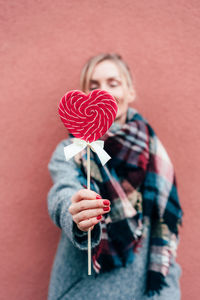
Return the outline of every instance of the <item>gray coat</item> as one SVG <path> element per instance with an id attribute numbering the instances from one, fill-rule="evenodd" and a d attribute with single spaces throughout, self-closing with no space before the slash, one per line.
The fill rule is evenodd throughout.
<path id="1" fill-rule="evenodd" d="M 69 142 L 69 140 L 63 140 L 57 147 L 53 154 L 48 167 L 54 183 L 48 194 L 48 211 L 53 223 L 61 229 L 60 239 L 51 272 L 48 294 L 48 300 L 98 300 L 106 298 L 106 300 L 166 300 L 171 299 L 176 300 L 180 300 L 180 293 L 179 280 L 181 273 L 181 269 L 175 260 L 170 267 L 166 280 L 169 286 L 164 288 L 161 292 L 160 296 L 155 295 L 151 299 L 143 295 L 145 284 L 149 246 L 149 237 L 150 227 L 146 228 L 147 234 L 143 247 L 136 256 L 133 263 L 121 268 L 115 268 L 113 271 L 101 274 L 96 277 L 92 268 L 92 276 L 87 276 L 87 233 L 80 231 L 73 221 L 68 209 L 72 195 L 77 191 L 82 188 L 76 165 L 73 159 L 67 162 L 65 159 L 63 149 Z M 101 237 L 101 225 L 99 222 L 91 232 L 92 240 L 92 248 L 99 244 Z"/>

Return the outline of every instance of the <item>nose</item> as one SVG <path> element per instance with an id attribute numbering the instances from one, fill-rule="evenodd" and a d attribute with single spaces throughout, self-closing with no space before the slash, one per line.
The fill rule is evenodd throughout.
<path id="1" fill-rule="evenodd" d="M 101 83 L 100 88 L 100 89 L 105 91 L 111 94 L 112 96 L 112 89 L 105 83 Z"/>
<path id="2" fill-rule="evenodd" d="M 108 91 L 108 87 L 105 83 L 101 83 L 100 85 L 100 89 L 106 91 Z"/>

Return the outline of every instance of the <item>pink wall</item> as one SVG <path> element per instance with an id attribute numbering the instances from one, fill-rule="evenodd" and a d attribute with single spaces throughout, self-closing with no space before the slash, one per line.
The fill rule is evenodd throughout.
<path id="1" fill-rule="evenodd" d="M 78 88 L 80 69 L 89 56 L 105 51 L 116 51 L 122 54 L 134 72 L 136 80 L 137 96 L 136 108 L 150 121 L 166 147 L 176 168 L 181 202 L 185 213 L 178 256 L 178 262 L 182 265 L 183 273 L 181 280 L 183 300 L 199 300 L 200 286 L 199 275 L 200 263 L 199 250 L 200 244 L 198 226 L 200 226 L 199 175 L 200 169 L 199 142 L 200 88 L 199 80 L 200 74 L 199 54 L 200 50 L 200 4 L 199 0 L 181 1 L 154 0 L 92 1 L 38 1 L 1 1 L 0 38 L 0 53 L 1 133 L 1 162 L 0 245 L 1 269 L 0 267 L 1 299 L 39 300 L 46 299 L 50 271 L 60 232 L 52 223 L 47 212 L 46 195 L 51 185 L 51 181 L 47 169 L 47 164 L 57 143 L 65 137 L 66 132 L 57 115 L 57 105 L 60 98 L 67 90 Z"/>

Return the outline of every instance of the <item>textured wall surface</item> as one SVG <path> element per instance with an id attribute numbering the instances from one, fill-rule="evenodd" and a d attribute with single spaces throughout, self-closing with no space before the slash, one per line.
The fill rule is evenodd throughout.
<path id="1" fill-rule="evenodd" d="M 92 55 L 102 52 L 109 51 L 121 53 L 132 69 L 135 78 L 137 94 L 136 108 L 150 121 L 168 151 L 176 170 L 180 197 L 184 212 L 184 225 L 181 230 L 181 239 L 177 259 L 182 267 L 181 287 L 183 300 L 199 300 L 200 286 L 199 228 L 200 224 L 199 212 L 200 208 L 199 194 L 200 150 L 200 125 L 199 121 L 200 109 L 199 92 L 200 65 L 199 61 L 200 45 L 200 4 L 199 0 L 181 1 L 160 0 L 88 1 L 71 1 L 61 0 L 56 2 L 48 0 L 26 1 L 4 1 L 0 0 L 0 57 L 1 145 L 0 149 L 1 157 L 0 166 L 1 174 L 0 189 L 1 193 L 0 212 L 0 249 L 1 265 L 0 272 L 1 292 L 0 299 L 40 300 L 46 299 L 49 276 L 60 233 L 59 229 L 55 227 L 48 216 L 46 198 L 51 182 L 46 166 L 57 143 L 66 136 L 66 132 L 57 115 L 57 105 L 61 97 L 67 90 L 79 88 L 79 80 L 80 70 L 86 60 Z"/>

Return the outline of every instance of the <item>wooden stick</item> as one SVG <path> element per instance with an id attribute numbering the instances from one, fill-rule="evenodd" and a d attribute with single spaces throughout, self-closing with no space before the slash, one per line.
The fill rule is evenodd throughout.
<path id="1" fill-rule="evenodd" d="M 88 232 L 88 275 L 91 275 L 91 229 L 89 229 Z M 90 189 L 90 147 L 88 144 L 87 149 L 87 189 Z"/>

